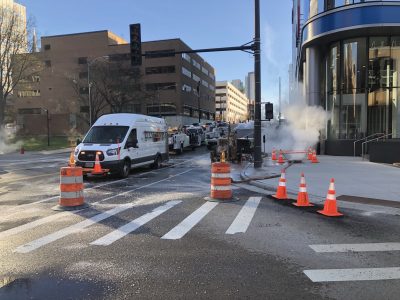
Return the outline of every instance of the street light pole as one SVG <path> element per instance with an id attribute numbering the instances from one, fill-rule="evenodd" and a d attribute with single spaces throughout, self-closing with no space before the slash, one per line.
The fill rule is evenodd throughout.
<path id="1" fill-rule="evenodd" d="M 260 0 L 255 0 L 255 28 L 254 51 L 254 60 L 255 82 L 255 109 L 254 132 L 254 168 L 261 168 L 262 164 L 261 149 L 261 64 L 260 31 Z"/>
<path id="2" fill-rule="evenodd" d="M 48 109 L 44 108 L 41 109 L 44 110 L 46 112 L 46 116 L 47 130 L 47 145 L 50 146 L 50 142 L 49 127 L 49 113 Z"/>
<path id="3" fill-rule="evenodd" d="M 197 85 L 198 101 L 198 116 L 199 126 L 201 122 L 201 113 L 200 108 L 201 110 L 200 103 L 200 82 L 199 80 Z"/>
<path id="4" fill-rule="evenodd" d="M 89 113 L 89 127 L 93 126 L 92 125 L 92 113 L 91 96 L 91 90 L 90 73 L 90 66 L 91 62 L 88 61 L 87 64 L 88 87 L 88 95 Z M 94 61 L 93 59 L 92 63 Z"/>

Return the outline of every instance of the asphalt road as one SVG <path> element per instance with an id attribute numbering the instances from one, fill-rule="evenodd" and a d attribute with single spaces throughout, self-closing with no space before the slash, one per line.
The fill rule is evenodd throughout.
<path id="1" fill-rule="evenodd" d="M 56 212 L 51 209 L 57 203 L 59 168 L 67 163 L 68 154 L 18 156 L 17 154 L 0 157 L 0 299 L 242 299 L 398 299 L 400 292 L 400 264 L 399 209 L 362 205 L 340 209 L 346 216 L 332 220 L 315 213 L 317 208 L 298 209 L 286 201 L 278 202 L 270 199 L 267 192 L 246 184 L 234 185 L 235 202 L 226 203 L 208 202 L 203 199 L 209 195 L 210 169 L 209 156 L 204 148 L 172 158 L 169 164 L 158 170 L 144 168 L 133 171 L 128 179 L 90 178 L 85 181 L 85 199 L 90 208 L 76 212 Z"/>

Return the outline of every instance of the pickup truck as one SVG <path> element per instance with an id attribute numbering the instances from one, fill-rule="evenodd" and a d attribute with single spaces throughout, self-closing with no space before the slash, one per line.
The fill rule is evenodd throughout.
<path id="1" fill-rule="evenodd" d="M 190 140 L 189 136 L 184 133 L 180 132 L 174 132 L 169 134 L 168 142 L 169 144 L 169 149 L 170 151 L 174 151 L 178 154 L 182 154 L 185 148 L 189 147 L 190 145 Z"/>

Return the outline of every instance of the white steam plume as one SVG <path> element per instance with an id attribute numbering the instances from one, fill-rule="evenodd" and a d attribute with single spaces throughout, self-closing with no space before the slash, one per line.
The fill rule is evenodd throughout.
<path id="1" fill-rule="evenodd" d="M 13 136 L 5 131 L 3 128 L 0 128 L 0 154 L 3 154 L 13 152 L 17 150 L 20 146 L 21 144 L 20 142 L 13 144 L 8 143 L 8 142 Z"/>

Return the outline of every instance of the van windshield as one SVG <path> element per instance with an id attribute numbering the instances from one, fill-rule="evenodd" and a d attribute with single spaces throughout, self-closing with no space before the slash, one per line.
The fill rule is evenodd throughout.
<path id="1" fill-rule="evenodd" d="M 129 127 L 127 126 L 95 126 L 92 127 L 83 141 L 83 143 L 109 144 L 115 144 L 119 142 L 121 143 L 124 139 L 128 131 Z"/>

